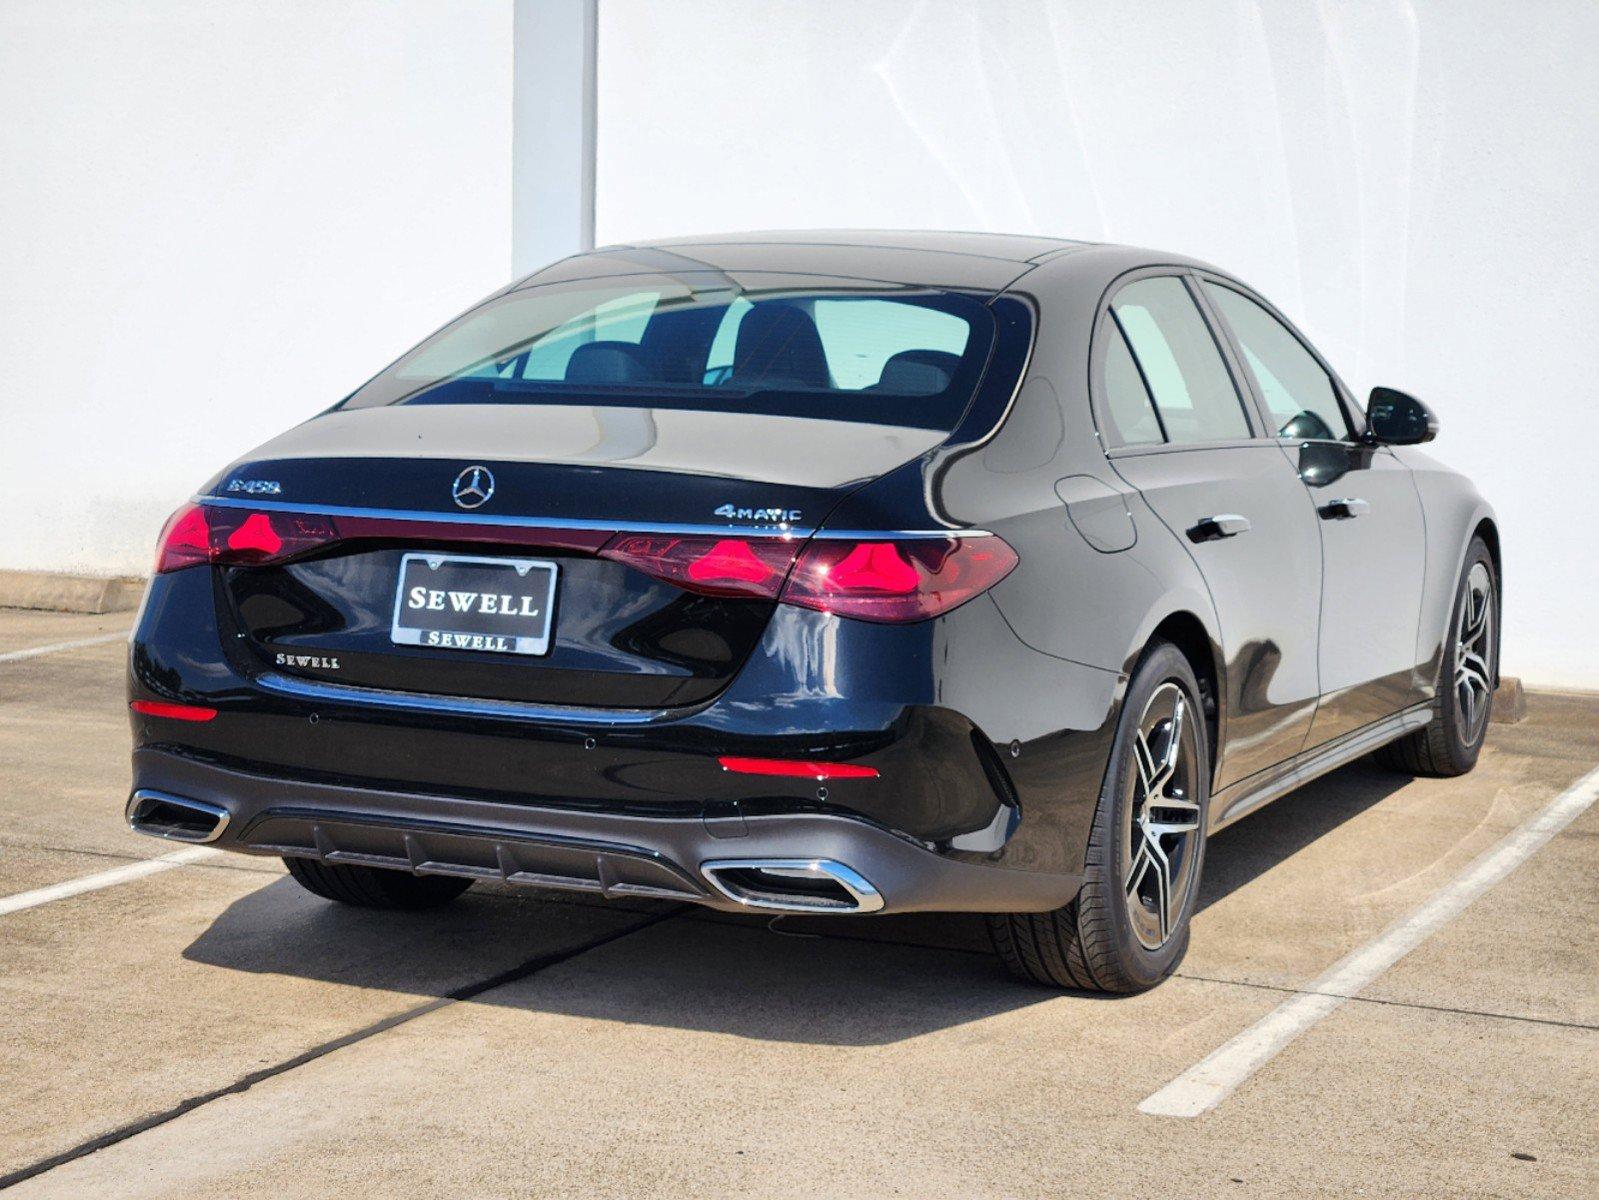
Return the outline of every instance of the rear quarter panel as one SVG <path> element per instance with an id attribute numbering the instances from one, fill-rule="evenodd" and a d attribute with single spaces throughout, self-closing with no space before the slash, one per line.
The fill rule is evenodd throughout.
<path id="1" fill-rule="evenodd" d="M 1411 471 L 1421 502 L 1425 526 L 1425 565 L 1417 648 L 1417 685 L 1429 695 L 1435 694 L 1463 559 L 1471 540 L 1485 522 L 1493 527 L 1497 544 L 1497 519 L 1493 510 L 1469 478 L 1448 467 L 1417 447 L 1396 447 L 1393 452 Z M 1502 601 L 1503 589 L 1503 562 L 1496 573 Z"/>

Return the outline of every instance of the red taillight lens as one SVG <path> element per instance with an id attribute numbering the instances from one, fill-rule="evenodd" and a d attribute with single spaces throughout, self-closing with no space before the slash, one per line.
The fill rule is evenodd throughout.
<path id="1" fill-rule="evenodd" d="M 172 516 L 163 530 L 155 571 L 164 573 L 199 564 L 262 566 L 294 559 L 344 539 L 416 542 L 464 541 L 592 552 L 689 591 L 708 595 L 767 599 L 867 621 L 899 623 L 923 620 L 951 610 L 1001 581 L 1018 563 L 1016 552 L 994 535 L 891 540 L 814 539 L 800 552 L 800 541 L 785 537 L 731 537 L 625 533 L 607 537 L 603 532 L 377 517 L 343 517 L 209 505 L 185 505 Z"/>
<path id="2" fill-rule="evenodd" d="M 187 504 L 178 509 L 168 520 L 162 531 L 159 541 L 155 573 L 164 573 L 188 566 L 210 561 L 211 554 L 209 528 L 204 510 L 195 505 Z"/>
<path id="3" fill-rule="evenodd" d="M 962 538 L 909 539 L 900 541 L 862 542 L 818 540 L 811 542 L 800 556 L 780 597 L 782 602 L 869 621 L 896 623 L 919 621 L 947 612 L 1000 582 L 1019 562 L 1014 550 L 998 536 Z"/>
<path id="4" fill-rule="evenodd" d="M 268 557 L 274 556 L 282 549 L 283 539 L 273 528 L 271 520 L 265 513 L 252 513 L 227 536 L 227 550 L 244 555 L 253 554 Z"/>
<path id="5" fill-rule="evenodd" d="M 144 715 L 193 722 L 206 722 L 215 718 L 219 713 L 215 708 L 178 704 L 158 701 L 138 700 L 130 703 L 131 710 Z"/>
<path id="6" fill-rule="evenodd" d="M 717 760 L 725 770 L 736 773 L 766 776 L 797 777 L 820 779 L 877 778 L 880 772 L 872 767 L 848 763 L 727 756 L 722 756 Z"/>
<path id="7" fill-rule="evenodd" d="M 319 515 L 276 511 L 266 512 L 223 508 L 207 510 L 214 550 L 213 561 L 229 565 L 262 565 L 294 558 L 339 540 L 341 532 L 332 518 Z"/>
<path id="8" fill-rule="evenodd" d="M 602 556 L 688 590 L 713 595 L 776 598 L 792 565 L 798 544 L 783 538 L 744 539 L 650 534 L 618 534 L 599 552 Z"/>
<path id="9" fill-rule="evenodd" d="M 186 505 L 170 518 L 162 534 L 155 570 L 159 574 L 198 564 L 261 565 L 298 556 L 337 540 L 340 534 L 331 518 L 309 514 L 252 511 L 242 509 Z"/>

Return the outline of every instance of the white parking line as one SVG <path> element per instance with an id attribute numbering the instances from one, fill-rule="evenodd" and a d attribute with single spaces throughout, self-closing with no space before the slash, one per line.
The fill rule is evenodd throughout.
<path id="1" fill-rule="evenodd" d="M 0 663 L 19 661 L 53 653 L 108 643 L 128 639 L 129 633 L 125 630 L 120 632 L 105 634 L 87 638 L 45 645 L 17 651 L 0 653 Z"/>
<path id="2" fill-rule="evenodd" d="M 0 917 L 9 914 L 84 893 L 114 886 L 219 855 L 223 852 L 208 847 L 196 846 L 151 859 L 137 862 L 31 891 L 0 897 Z"/>
<path id="3" fill-rule="evenodd" d="M 1599 799 L 1599 772 L 1596 768 L 1477 859 L 1468 868 L 1409 915 L 1396 922 L 1373 941 L 1352 952 L 1303 990 L 1138 1105 L 1140 1113 L 1191 1118 L 1211 1110 L 1296 1038 L 1355 995 L 1445 925 L 1537 851 Z"/>

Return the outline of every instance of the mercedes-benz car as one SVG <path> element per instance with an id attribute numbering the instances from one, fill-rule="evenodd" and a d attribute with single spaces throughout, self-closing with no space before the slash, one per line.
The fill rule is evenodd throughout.
<path id="1" fill-rule="evenodd" d="M 1209 835 L 1320 774 L 1374 751 L 1401 770 L 1447 776 L 1470 770 L 1483 743 L 1496 683 L 1501 571 L 1497 521 L 1471 483 L 1418 450 L 1438 424 L 1414 396 L 1378 387 L 1363 410 L 1322 355 L 1265 297 L 1225 272 L 1174 254 L 1029 237 L 969 234 L 830 232 L 733 235 L 615 246 L 563 259 L 492 294 L 332 407 L 246 454 L 207 482 L 168 522 L 130 650 L 134 830 L 282 860 L 306 889 L 343 903 L 409 910 L 445 903 L 478 881 L 761 912 L 858 916 L 926 910 L 985 913 L 1001 959 L 1024 978 L 1061 987 L 1129 993 L 1160 982 L 1185 952 Z"/>

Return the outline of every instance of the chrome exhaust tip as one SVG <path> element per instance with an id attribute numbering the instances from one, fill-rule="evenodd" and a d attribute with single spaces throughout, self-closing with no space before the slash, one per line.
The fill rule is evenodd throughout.
<path id="1" fill-rule="evenodd" d="M 205 843 L 217 840 L 229 823 L 229 812 L 220 806 L 149 789 L 139 789 L 132 794 L 125 810 L 126 823 L 136 832 L 169 840 L 193 843 Z"/>
<path id="2" fill-rule="evenodd" d="M 870 913 L 882 908 L 885 900 L 875 887 L 859 873 L 845 864 L 826 859 L 730 859 L 702 862 L 700 872 L 717 891 L 744 907 L 773 911 L 804 913 Z"/>

